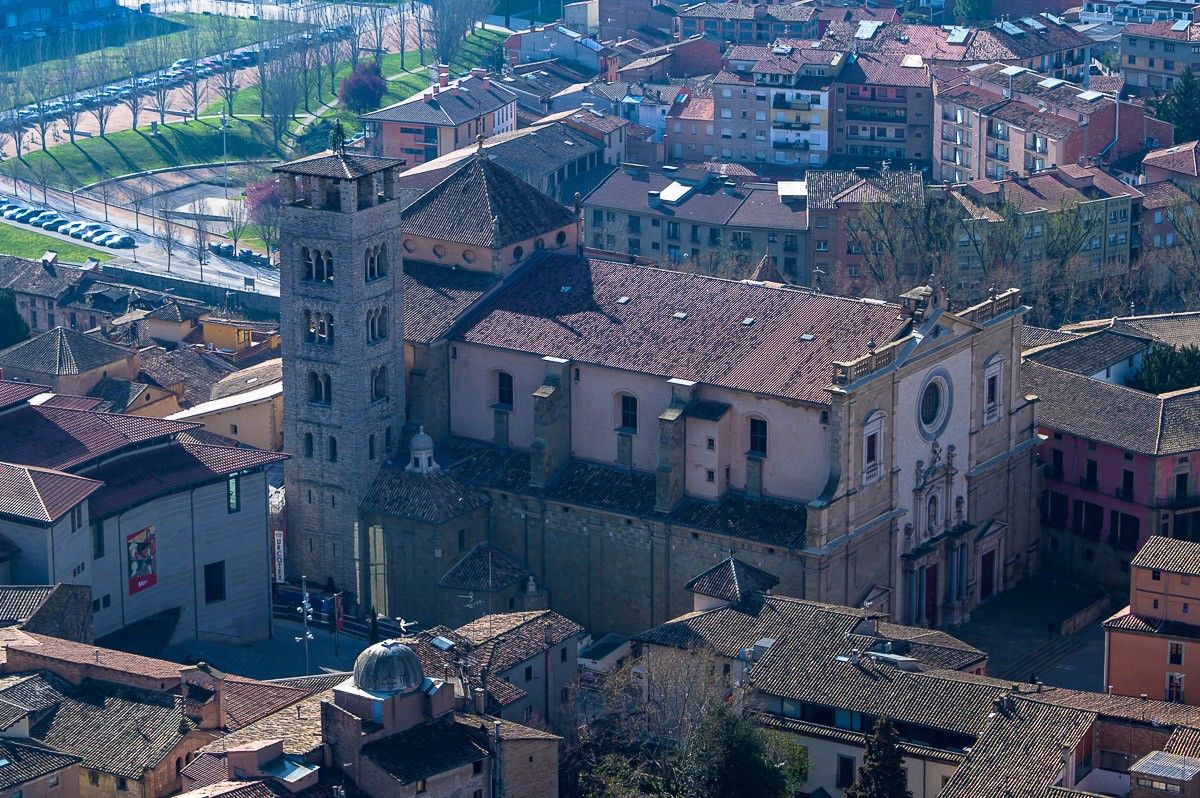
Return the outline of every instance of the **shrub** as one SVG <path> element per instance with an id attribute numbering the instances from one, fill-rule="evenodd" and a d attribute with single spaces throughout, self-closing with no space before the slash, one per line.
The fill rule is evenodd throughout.
<path id="1" fill-rule="evenodd" d="M 386 91 L 386 83 L 382 76 L 379 64 L 375 61 L 365 60 L 360 62 L 353 72 L 342 81 L 339 91 L 339 99 L 343 107 L 353 112 L 365 112 L 378 108 Z"/>

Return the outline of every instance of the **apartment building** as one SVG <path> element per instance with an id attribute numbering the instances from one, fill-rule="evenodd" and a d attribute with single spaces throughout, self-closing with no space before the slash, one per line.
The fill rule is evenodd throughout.
<path id="1" fill-rule="evenodd" d="M 716 157 L 715 114 L 715 103 L 711 94 L 695 94 L 682 92 L 668 113 L 664 141 L 664 152 L 666 161 L 683 161 L 697 162 Z"/>
<path id="2" fill-rule="evenodd" d="M 1172 136 L 1172 126 L 1147 116 L 1144 104 L 1118 103 L 1110 96 L 1058 78 L 1049 78 L 1024 67 L 995 63 L 972 66 L 944 81 L 934 81 L 934 113 L 940 127 L 933 170 L 934 180 L 956 183 L 980 179 L 1001 179 L 1011 173 L 1027 173 L 1062 164 L 1074 164 L 1086 157 L 1112 161 L 1145 148 L 1146 140 Z"/>
<path id="3" fill-rule="evenodd" d="M 583 200 L 586 244 L 597 249 L 615 251 L 675 264 L 687 264 L 696 271 L 725 274 L 742 271 L 746 273 L 766 255 L 771 256 L 789 282 L 807 283 L 809 279 L 807 252 L 807 212 L 801 183 L 785 182 L 777 185 L 735 184 L 709 171 L 665 166 L 661 174 L 650 173 L 645 167 L 627 165 L 610 176 Z"/>
<path id="4" fill-rule="evenodd" d="M 1122 590 L 1126 586 L 1132 557 L 1154 533 L 1192 540 L 1200 539 L 1200 450 L 1190 433 L 1200 400 L 1200 387 L 1157 395 L 1127 387 L 1124 381 L 1136 373 L 1146 352 L 1158 345 L 1182 346 L 1200 342 L 1200 314 L 1188 313 L 1111 318 L 1090 333 L 1026 350 L 1022 388 L 1040 397 L 1040 423 L 1045 440 L 1039 447 L 1039 459 L 1045 464 L 1041 512 L 1047 539 L 1047 555 L 1057 568 Z"/>
<path id="5" fill-rule="evenodd" d="M 1119 25 L 1131 23 L 1150 23 L 1162 21 L 1171 22 L 1192 18 L 1194 4 L 1185 0 L 1089 0 L 1080 6 L 1079 19 L 1083 24 L 1112 23 Z"/>
<path id="6" fill-rule="evenodd" d="M 1014 211 L 1020 230 L 1019 260 L 1025 270 L 1022 278 L 1027 279 L 1033 264 L 1046 259 L 1049 238 L 1061 245 L 1067 241 L 1078 241 L 1081 262 L 1077 277 L 1083 281 L 1127 272 L 1136 243 L 1135 224 L 1140 217 L 1142 193 L 1095 167 L 1065 165 L 1023 177 L 971 181 L 948 190 L 949 199 L 960 204 L 964 215 L 956 253 L 959 290 L 973 290 L 982 288 L 988 236 L 987 225 L 1013 223 L 1013 217 L 1002 212 L 1004 205 Z M 990 240 L 1012 241 L 1011 235 Z"/>
<path id="7" fill-rule="evenodd" d="M 595 39 L 570 29 L 559 23 L 551 23 L 515 32 L 508 36 L 504 43 L 505 55 L 510 66 L 553 59 L 589 74 L 597 74 L 604 80 L 614 80 L 616 71 L 620 64 L 616 54 L 613 50 Z"/>
<path id="8" fill-rule="evenodd" d="M 1046 76 L 1087 84 L 1091 59 L 1092 40 L 1053 14 L 1043 13 L 1038 15 L 1003 21 L 981 28 L 900 24 L 884 24 L 876 21 L 831 23 L 822 38 L 822 47 L 872 54 L 880 58 L 898 61 L 907 55 L 919 55 L 927 65 L 964 66 L 974 63 L 1001 63 L 1035 70 Z"/>
<path id="9" fill-rule="evenodd" d="M 1147 249 L 1171 248 L 1191 243 L 1187 238 L 1192 229 L 1190 220 L 1196 211 L 1196 201 L 1190 192 L 1168 180 L 1138 185 L 1138 189 L 1143 195 L 1140 229 L 1141 246 Z M 1181 225 L 1185 231 L 1183 236 L 1176 224 L 1176 214 L 1182 214 Z M 1171 275 L 1161 274 L 1160 279 L 1169 279 Z"/>
<path id="10" fill-rule="evenodd" d="M 928 162 L 931 157 L 933 105 L 930 73 L 922 56 L 914 54 L 898 56 L 852 53 L 847 58 L 847 65 L 839 74 L 833 99 L 830 126 L 831 151 L 841 161 L 873 165 L 881 159 Z"/>
<path id="11" fill-rule="evenodd" d="M 173 610 L 179 618 L 169 633 L 171 640 L 211 639 L 252 641 L 268 637 L 271 629 L 268 546 L 267 467 L 284 457 L 275 453 L 210 444 L 195 437 L 199 424 L 81 409 L 78 396 L 44 396 L 45 386 L 0 380 L 0 530 L 15 552 L 10 555 L 12 580 L 20 584 L 79 584 L 91 587 L 93 623 L 97 635 L 110 634 L 136 622 Z"/>
<path id="12" fill-rule="evenodd" d="M 1195 186 L 1200 185 L 1200 141 L 1193 141 L 1154 150 L 1146 154 L 1142 163 L 1145 183 L 1151 183 L 1169 180 L 1180 185 Z"/>
<path id="13" fill-rule="evenodd" d="M 804 47 L 781 40 L 772 46 L 740 45 L 732 47 L 726 54 L 727 69 L 714 79 L 713 96 L 717 155 L 730 160 L 769 162 L 789 165 L 822 166 L 830 155 L 829 114 L 832 85 L 850 59 L 844 53 Z"/>
<path id="14" fill-rule="evenodd" d="M 1121 69 L 1126 78 L 1126 85 L 1151 93 L 1170 91 L 1176 78 L 1189 68 L 1200 71 L 1200 23 L 1193 23 L 1188 18 L 1172 21 L 1162 21 L 1126 25 L 1121 35 Z"/>
<path id="15" fill-rule="evenodd" d="M 704 35 L 724 43 L 765 45 L 785 37 L 811 39 L 820 38 L 820 22 L 815 4 L 797 2 L 776 4 L 745 2 L 702 2 L 680 10 L 675 21 L 676 38 L 686 38 L 697 35 Z"/>
<path id="16" fill-rule="evenodd" d="M 489 77 L 485 70 L 476 68 L 467 76 L 451 82 L 448 66 L 438 65 L 438 81 L 429 89 L 397 103 L 362 116 L 368 152 L 375 155 L 403 159 L 411 166 L 431 160 L 475 141 L 479 135 L 491 136 L 516 129 L 517 94 Z"/>
<path id="17" fill-rule="evenodd" d="M 865 204 L 881 202 L 921 202 L 923 197 L 923 177 L 919 172 L 903 171 L 886 171 L 875 175 L 848 171 L 824 170 L 808 172 L 805 183 L 810 227 L 810 258 L 814 269 L 819 269 L 826 275 L 835 275 L 853 280 L 860 278 L 864 259 L 864 242 L 852 232 L 854 220 Z"/>
<path id="18" fill-rule="evenodd" d="M 1200 607 L 1200 543 L 1155 535 L 1148 538 L 1129 565 L 1129 604 L 1104 621 L 1105 641 L 1104 682 L 1114 694 L 1130 696 L 1145 695 L 1152 698 L 1194 705 L 1200 704 L 1200 628 L 1196 623 L 1192 606 Z"/>

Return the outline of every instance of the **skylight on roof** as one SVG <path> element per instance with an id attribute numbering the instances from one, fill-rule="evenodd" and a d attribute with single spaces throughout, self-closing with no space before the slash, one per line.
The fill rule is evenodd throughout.
<path id="1" fill-rule="evenodd" d="M 970 28 L 959 26 L 951 26 L 948 30 L 947 44 L 964 44 L 970 32 Z"/>
<path id="2" fill-rule="evenodd" d="M 673 318 L 679 320 L 683 320 L 687 318 L 688 314 L 682 311 L 678 311 L 673 314 Z"/>
<path id="3" fill-rule="evenodd" d="M 805 181 L 780 181 L 777 185 L 777 194 L 782 199 L 789 199 L 802 198 L 807 196 L 807 185 Z"/>
<path id="4" fill-rule="evenodd" d="M 913 54 L 905 54 L 902 58 L 901 63 L 901 67 L 912 68 L 918 68 L 923 67 L 923 57 L 919 54 L 911 53 Z"/>
<path id="5" fill-rule="evenodd" d="M 880 21 L 860 21 L 857 29 L 854 35 L 854 39 L 865 40 L 869 40 L 873 38 L 884 23 Z"/>
<path id="6" fill-rule="evenodd" d="M 1014 76 L 1019 75 L 1026 71 L 1025 67 L 1017 66 L 1007 66 L 1000 70 L 1000 74 L 1007 76 Z"/>
<path id="7" fill-rule="evenodd" d="M 1032 29 L 1040 31 L 1046 30 L 1046 26 L 1031 17 L 1024 17 L 1020 20 Z"/>
<path id="8" fill-rule="evenodd" d="M 1094 102 L 1104 96 L 1101 92 L 1093 90 L 1087 90 L 1077 94 L 1077 98 L 1086 102 Z"/>
<path id="9" fill-rule="evenodd" d="M 1189 22 L 1186 20 L 1178 20 L 1172 24 L 1171 29 L 1173 31 L 1179 32 L 1187 30 L 1189 26 Z"/>
<path id="10" fill-rule="evenodd" d="M 1065 80 L 1056 78 L 1047 78 L 1038 82 L 1038 85 L 1044 88 L 1052 89 L 1062 85 L 1067 82 Z"/>
<path id="11" fill-rule="evenodd" d="M 662 202 L 675 203 L 681 202 L 691 192 L 694 187 L 674 180 L 672 183 L 660 191 L 660 199 Z"/>
<path id="12" fill-rule="evenodd" d="M 1009 21 L 1005 20 L 997 23 L 995 26 L 1004 32 L 1013 35 L 1020 35 L 1026 31 Z"/>

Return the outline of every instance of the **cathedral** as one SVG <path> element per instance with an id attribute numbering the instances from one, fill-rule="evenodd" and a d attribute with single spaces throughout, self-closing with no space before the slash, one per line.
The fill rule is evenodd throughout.
<path id="1" fill-rule="evenodd" d="M 829 295 L 764 280 L 731 280 L 674 271 L 625 255 L 584 250 L 580 214 L 548 198 L 480 153 L 444 169 L 406 176 L 403 161 L 338 151 L 277 166 L 284 201 L 281 257 L 288 573 L 346 590 L 359 610 L 454 626 L 489 612 L 550 607 L 593 632 L 636 633 L 692 609 L 686 581 L 732 555 L 778 576 L 782 594 L 879 610 L 908 625 L 953 625 L 1037 567 L 1040 530 L 1035 508 L 1036 398 L 1020 392 L 1020 331 L 1025 308 L 1015 288 L 955 309 L 936 285 L 916 286 L 893 303 Z"/>

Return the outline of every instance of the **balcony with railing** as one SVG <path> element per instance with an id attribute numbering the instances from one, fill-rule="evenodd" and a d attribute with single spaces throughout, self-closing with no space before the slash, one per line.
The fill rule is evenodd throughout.
<path id="1" fill-rule="evenodd" d="M 994 139 L 1000 141 L 1009 141 L 1009 131 L 1007 127 L 1000 128 L 989 125 L 986 134 L 988 138 Z"/>
<path id="2" fill-rule="evenodd" d="M 971 145 L 969 131 L 964 131 L 952 128 L 943 127 L 941 134 L 941 141 L 969 148 Z"/>
<path id="3" fill-rule="evenodd" d="M 1009 148 L 1004 145 L 989 143 L 986 149 L 987 157 L 997 160 L 1006 161 L 1009 159 Z"/>
<path id="4" fill-rule="evenodd" d="M 785 130 L 808 131 L 812 129 L 812 124 L 807 122 L 802 122 L 798 120 L 787 120 L 781 121 L 777 120 L 772 122 L 772 127 L 781 130 Z"/>
<path id="5" fill-rule="evenodd" d="M 813 106 L 811 102 L 798 98 L 790 100 L 783 94 L 775 94 L 772 101 L 772 109 L 777 110 L 810 111 Z"/>
<path id="6" fill-rule="evenodd" d="M 799 138 L 798 140 L 772 140 L 772 148 L 782 150 L 807 150 L 810 146 L 810 142 Z"/>
<path id="7" fill-rule="evenodd" d="M 882 134 L 873 132 L 867 133 L 847 133 L 847 141 L 868 141 L 891 142 L 897 142 L 902 143 L 906 141 L 907 137 L 904 131 L 895 131 L 900 135 L 890 135 L 886 132 Z"/>
<path id="8" fill-rule="evenodd" d="M 847 120 L 872 121 L 891 122 L 899 124 L 907 123 L 907 111 L 899 109 L 878 108 L 851 105 L 847 107 L 846 116 Z"/>

